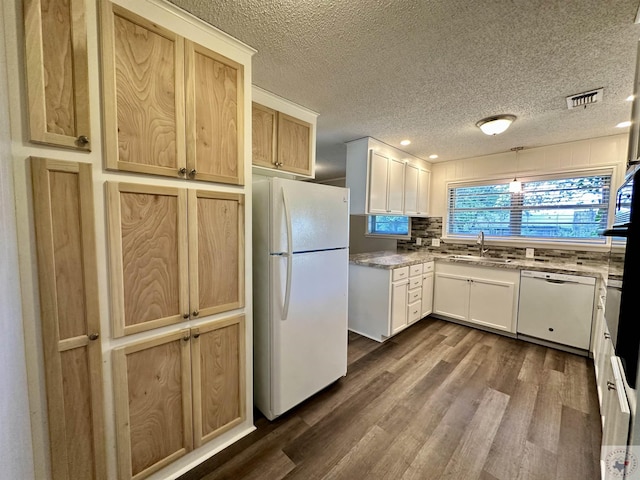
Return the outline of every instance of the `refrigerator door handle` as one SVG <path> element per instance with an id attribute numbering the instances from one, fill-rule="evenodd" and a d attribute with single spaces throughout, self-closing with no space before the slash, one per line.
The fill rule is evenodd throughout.
<path id="1" fill-rule="evenodd" d="M 287 259 L 287 272 L 284 303 L 282 313 L 282 321 L 287 319 L 290 301 L 291 285 L 293 253 L 292 248 L 292 228 L 290 212 L 284 187 L 282 187 L 282 195 L 286 227 L 287 245 L 287 251 L 284 255 Z"/>

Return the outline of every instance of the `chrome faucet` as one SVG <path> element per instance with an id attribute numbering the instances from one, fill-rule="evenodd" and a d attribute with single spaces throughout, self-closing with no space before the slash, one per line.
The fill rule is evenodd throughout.
<path id="1" fill-rule="evenodd" d="M 480 257 L 484 257 L 484 254 L 488 252 L 489 251 L 488 247 L 486 250 L 484 247 L 485 236 L 483 231 L 480 231 L 477 238 L 476 243 L 480 245 Z"/>

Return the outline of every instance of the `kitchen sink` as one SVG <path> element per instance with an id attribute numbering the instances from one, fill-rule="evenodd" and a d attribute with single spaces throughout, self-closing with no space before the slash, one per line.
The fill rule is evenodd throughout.
<path id="1" fill-rule="evenodd" d="M 512 263 L 512 259 L 496 258 L 486 257 L 467 255 L 452 255 L 447 258 L 452 259 L 473 262 L 485 262 L 490 263 L 503 264 Z"/>

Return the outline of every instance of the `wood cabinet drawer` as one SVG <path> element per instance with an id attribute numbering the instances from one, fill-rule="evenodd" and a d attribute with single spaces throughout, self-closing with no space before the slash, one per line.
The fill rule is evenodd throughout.
<path id="1" fill-rule="evenodd" d="M 418 289 L 421 287 L 422 283 L 422 276 L 421 276 L 413 278 L 413 277 L 409 279 L 409 289 Z"/>
<path id="2" fill-rule="evenodd" d="M 411 265 L 409 268 L 409 273 L 410 277 L 421 275 L 423 271 L 423 267 L 421 263 L 417 265 Z"/>
<path id="3" fill-rule="evenodd" d="M 407 320 L 409 324 L 415 322 L 421 318 L 421 301 L 419 300 L 409 304 L 407 308 Z"/>
<path id="4" fill-rule="evenodd" d="M 409 267 L 400 267 L 402 268 L 397 268 L 393 270 L 392 279 L 392 281 L 396 281 L 401 280 L 408 278 L 409 272 Z"/>
<path id="5" fill-rule="evenodd" d="M 412 303 L 416 301 L 421 299 L 422 294 L 421 296 L 422 289 L 420 288 L 416 288 L 408 291 L 408 303 Z"/>
<path id="6" fill-rule="evenodd" d="M 433 272 L 434 270 L 434 262 L 432 261 L 430 262 L 429 262 L 422 264 L 422 269 L 423 273 Z"/>

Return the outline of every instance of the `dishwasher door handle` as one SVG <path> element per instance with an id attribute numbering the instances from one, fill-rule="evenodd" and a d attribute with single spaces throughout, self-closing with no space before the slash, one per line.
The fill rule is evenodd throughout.
<path id="1" fill-rule="evenodd" d="M 577 284 L 578 282 L 569 281 L 556 279 L 545 279 L 546 282 L 556 284 Z"/>

